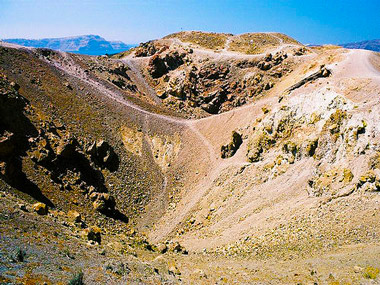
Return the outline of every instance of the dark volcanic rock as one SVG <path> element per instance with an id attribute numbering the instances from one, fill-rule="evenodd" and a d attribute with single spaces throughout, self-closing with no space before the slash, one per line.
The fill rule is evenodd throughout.
<path id="1" fill-rule="evenodd" d="M 148 69 L 149 73 L 151 74 L 153 78 L 158 78 L 164 75 L 170 71 L 175 69 L 180 66 L 184 63 L 183 58 L 186 55 L 184 54 L 179 55 L 178 51 L 173 51 L 175 52 L 170 52 L 165 55 L 156 54 L 149 60 Z"/>
<path id="2" fill-rule="evenodd" d="M 65 158 L 70 159 L 74 158 L 76 150 L 76 149 L 79 145 L 77 139 L 69 135 L 67 137 L 63 138 L 60 142 L 59 146 L 57 148 L 57 155 L 61 156 Z"/>
<path id="3" fill-rule="evenodd" d="M 231 139 L 232 139 L 230 143 L 221 147 L 221 157 L 224 158 L 228 158 L 233 156 L 239 148 L 243 141 L 241 135 L 238 133 L 234 131 L 233 131 Z"/>
<path id="4" fill-rule="evenodd" d="M 153 42 L 149 41 L 151 42 L 142 43 L 136 48 L 135 55 L 137 57 L 143 57 L 150 56 L 154 55 L 157 51 L 157 50 Z"/>
<path id="5" fill-rule="evenodd" d="M 165 64 L 165 61 L 159 55 L 155 55 L 150 59 L 149 63 L 148 68 L 149 73 L 151 74 L 153 78 L 158 78 L 162 76 L 168 72 L 168 70 Z"/>
<path id="6" fill-rule="evenodd" d="M 93 142 L 87 150 L 87 153 L 90 154 L 91 160 L 100 167 L 107 168 L 112 171 L 115 171 L 118 167 L 118 158 L 112 147 L 109 144 L 109 143 L 103 140 L 101 140 L 97 142 Z"/>

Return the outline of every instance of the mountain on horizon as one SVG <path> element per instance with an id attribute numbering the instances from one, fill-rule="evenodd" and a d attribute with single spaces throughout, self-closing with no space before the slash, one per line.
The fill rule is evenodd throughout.
<path id="1" fill-rule="evenodd" d="M 31 39 L 15 38 L 17 39 L 3 39 L 4 43 L 5 42 L 11 43 L 28 47 L 42 48 L 46 48 L 68 52 L 89 55 L 96 55 L 113 54 L 128 50 L 136 45 L 126 44 L 120 41 L 108 41 L 101 37 L 97 35 L 84 35 L 80 36 L 57 38 Z"/>
<path id="2" fill-rule="evenodd" d="M 376 39 L 374 40 L 369 40 L 357 42 L 342 44 L 339 45 L 342 46 L 342 47 L 350 49 L 362 49 L 369 50 L 373 51 L 380 52 L 380 39 Z"/>

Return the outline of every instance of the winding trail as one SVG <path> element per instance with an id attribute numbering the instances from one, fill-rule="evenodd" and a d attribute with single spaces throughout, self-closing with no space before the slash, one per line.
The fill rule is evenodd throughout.
<path id="1" fill-rule="evenodd" d="M 205 145 L 208 150 L 209 155 L 209 159 L 211 162 L 215 162 L 217 158 L 217 155 L 212 144 L 210 142 L 199 130 L 196 126 L 196 122 L 198 122 L 194 120 L 192 121 L 189 120 L 187 124 L 187 125 L 192 132 L 196 135 L 203 144 L 204 145 Z"/>
<path id="2" fill-rule="evenodd" d="M 110 99 L 128 108 L 135 110 L 144 115 L 148 115 L 148 116 L 172 123 L 182 125 L 184 126 L 188 124 L 186 119 L 178 118 L 159 114 L 148 111 L 137 105 L 124 99 L 120 94 L 116 94 L 116 92 L 111 90 L 102 84 L 93 79 L 88 76 L 80 66 L 75 63 L 68 53 L 63 52 L 59 52 L 63 59 L 63 61 L 50 61 L 46 60 L 46 62 L 53 65 L 58 69 L 75 78 L 87 84 L 96 89 Z"/>
<path id="3" fill-rule="evenodd" d="M 228 37 L 226 41 L 225 46 L 223 49 L 216 51 L 192 46 L 193 52 L 199 55 L 206 57 L 211 57 L 215 60 L 219 60 L 238 59 L 246 59 L 259 58 L 264 56 L 269 53 L 274 54 L 283 50 L 289 47 L 300 47 L 300 45 L 292 44 L 284 44 L 282 39 L 277 36 L 271 33 L 267 33 L 279 41 L 279 46 L 268 50 L 266 52 L 257 54 L 244 54 L 237 52 L 228 50 L 230 45 L 232 36 Z M 184 42 L 176 38 L 170 40 L 179 46 L 186 47 L 190 48 L 191 43 Z M 131 55 L 128 57 L 131 58 Z"/>
<path id="4" fill-rule="evenodd" d="M 229 36 L 226 40 L 225 46 L 222 51 L 225 52 L 227 52 L 229 50 L 232 36 Z"/>
<path id="5" fill-rule="evenodd" d="M 349 76 L 359 78 L 371 78 L 376 80 L 380 80 L 380 71 L 376 69 L 370 61 L 370 57 L 375 55 L 373 52 L 366 50 L 350 50 L 346 59 L 344 63 L 345 63 L 344 72 L 345 76 Z"/>
<path id="6" fill-rule="evenodd" d="M 161 101 L 158 97 L 155 91 L 147 82 L 142 75 L 142 74 L 137 65 L 133 60 L 125 59 L 120 60 L 125 63 L 130 69 L 129 73 L 128 71 L 127 73 L 140 91 L 149 96 L 149 97 L 154 103 L 158 105 L 162 105 Z"/>

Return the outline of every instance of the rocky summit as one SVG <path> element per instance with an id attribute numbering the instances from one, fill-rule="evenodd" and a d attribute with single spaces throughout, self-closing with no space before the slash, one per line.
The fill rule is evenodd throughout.
<path id="1" fill-rule="evenodd" d="M 349 50 L 336 46 L 308 47 L 282 33 L 250 33 L 238 35 L 187 31 L 144 43 L 130 50 L 113 55 L 89 56 L 42 48 L 30 48 L 0 41 L 0 284 L 370 284 L 379 274 L 380 228 L 380 54 L 364 50 Z"/>

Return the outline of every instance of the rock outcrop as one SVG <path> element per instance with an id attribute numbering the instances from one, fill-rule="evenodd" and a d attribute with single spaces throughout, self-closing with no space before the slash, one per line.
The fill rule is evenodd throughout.
<path id="1" fill-rule="evenodd" d="M 8 81 L 4 76 L 0 81 L 0 112 L 5 115 L 0 117 L 0 177 L 12 186 L 30 195 L 41 202 L 37 204 L 38 208 L 37 212 L 45 212 L 45 207 L 54 205 L 27 176 L 23 171 L 23 161 L 30 158 L 36 168 L 43 167 L 53 183 L 58 184 L 61 190 L 71 191 L 73 187 L 81 188 L 83 194 L 89 193 L 89 197 L 95 209 L 102 213 L 119 218 L 123 216 L 115 208 L 116 204 L 115 200 L 108 192 L 101 169 L 106 168 L 114 172 L 118 167 L 118 157 L 110 144 L 103 140 L 93 143 L 86 149 L 86 143 L 77 139 L 74 135 L 67 131 L 64 125 L 57 121 L 41 120 L 37 124 L 30 121 L 29 116 L 34 118 L 38 121 L 36 111 L 24 98 L 20 96 L 15 88 Z"/>
<path id="2" fill-rule="evenodd" d="M 228 158 L 233 156 L 239 148 L 242 143 L 243 143 L 242 136 L 238 133 L 234 131 L 232 134 L 231 138 L 231 142 L 226 145 L 223 145 L 221 148 L 221 157 L 224 158 Z"/>
<path id="3" fill-rule="evenodd" d="M 150 60 L 147 68 L 149 73 L 151 74 L 153 78 L 158 78 L 166 74 L 170 71 L 175 69 L 180 66 L 184 63 L 184 62 L 183 58 L 187 55 L 185 53 L 179 54 L 178 50 L 173 52 L 169 52 L 164 54 L 156 54 L 152 56 Z"/>
<path id="4" fill-rule="evenodd" d="M 302 86 L 308 82 L 310 82 L 322 77 L 326 77 L 330 76 L 331 72 L 329 69 L 327 69 L 323 64 L 318 71 L 312 74 L 293 85 L 286 90 L 285 91 L 284 93 L 289 93 L 294 90 L 301 87 Z"/>
<path id="5" fill-rule="evenodd" d="M 103 140 L 99 140 L 101 141 L 94 142 L 88 147 L 86 151 L 90 156 L 92 161 L 97 165 L 103 168 L 107 168 L 112 171 L 113 171 L 117 170 L 118 166 L 118 158 L 112 147 L 105 141 Z"/>

